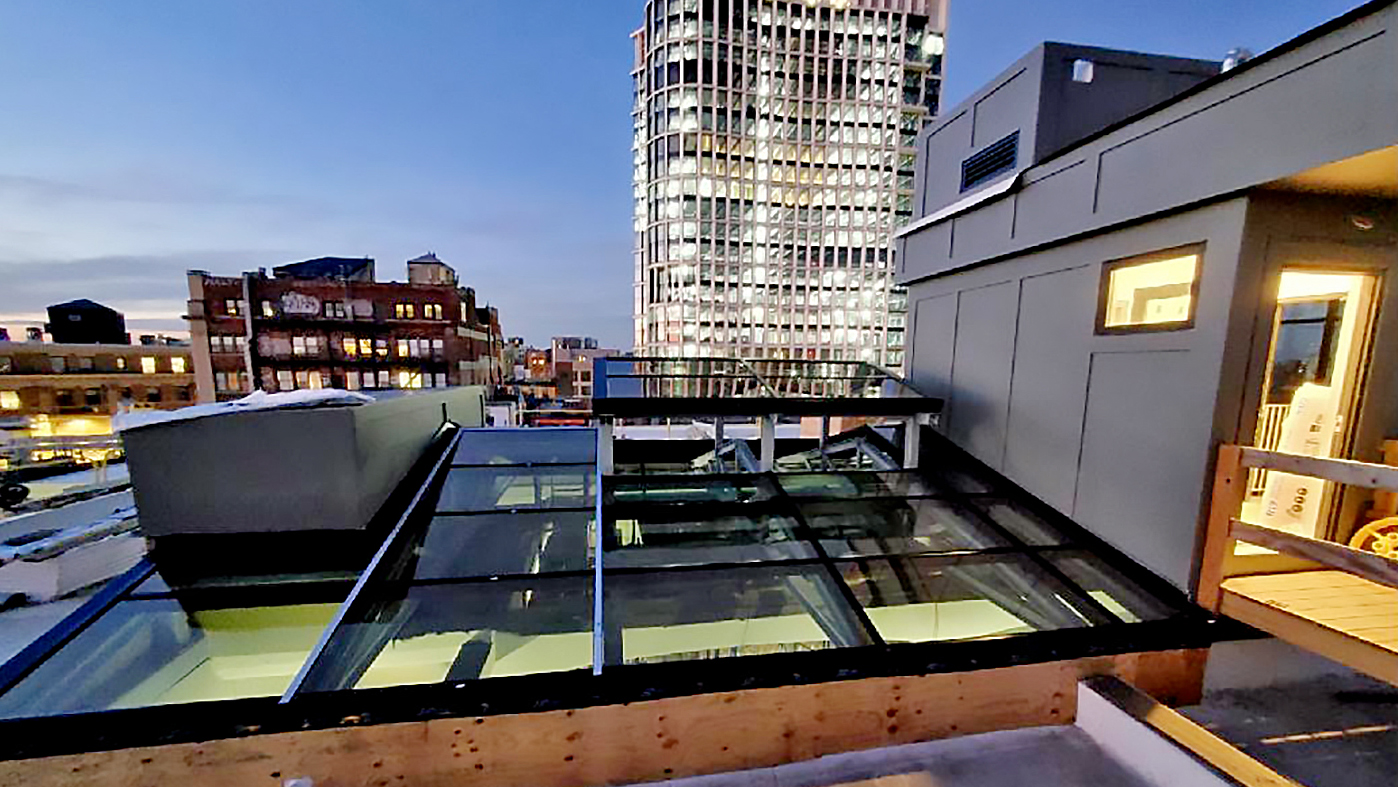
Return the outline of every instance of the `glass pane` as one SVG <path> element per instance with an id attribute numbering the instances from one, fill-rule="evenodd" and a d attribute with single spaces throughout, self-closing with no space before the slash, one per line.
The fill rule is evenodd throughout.
<path id="1" fill-rule="evenodd" d="M 680 571 L 606 576 L 604 586 L 607 663 L 645 663 L 804 651 L 871 643 L 867 632 L 829 572 L 822 565 L 749 567 L 718 570 Z"/>
<path id="2" fill-rule="evenodd" d="M 615 507 L 604 535 L 605 567 L 683 565 L 816 558 L 816 551 L 796 535 L 797 521 L 767 505 L 763 510 L 744 510 L 744 506 L 709 505 L 698 504 L 690 506 Z"/>
<path id="3" fill-rule="evenodd" d="M 734 502 L 769 500 L 777 495 L 767 478 L 750 475 L 746 476 L 666 476 L 616 477 L 608 479 L 610 503 L 643 502 L 653 503 Z"/>
<path id="4" fill-rule="evenodd" d="M 994 521 L 1026 544 L 1037 546 L 1059 545 L 1071 542 L 1069 538 L 1048 522 L 1023 505 L 1010 501 L 995 499 L 972 499 L 969 504 L 987 515 Z"/>
<path id="5" fill-rule="evenodd" d="M 890 643 L 983 638 L 1042 630 L 1089 626 L 1089 619 L 1067 601 L 1068 591 L 1023 558 L 1013 556 L 955 558 L 900 558 L 865 560 L 837 564 L 839 569 L 883 639 Z"/>
<path id="6" fill-rule="evenodd" d="M 449 471 L 436 507 L 438 512 L 458 512 L 527 508 L 584 508 L 593 506 L 593 488 L 596 469 L 592 464 L 553 467 L 456 468 Z"/>
<path id="7" fill-rule="evenodd" d="M 971 473 L 964 470 L 945 467 L 922 468 L 935 485 L 941 484 L 966 494 L 982 494 L 991 493 L 995 488 L 992 481 L 978 474 Z"/>
<path id="8" fill-rule="evenodd" d="M 417 580 L 587 570 L 590 565 L 589 529 L 593 515 L 585 510 L 504 514 L 478 514 L 466 516 L 440 515 L 434 517 L 426 530 L 412 575 Z"/>
<path id="9" fill-rule="evenodd" d="M 1085 551 L 1046 555 L 1048 559 L 1073 582 L 1127 623 L 1161 619 L 1173 616 L 1178 610 L 1169 603 L 1153 595 L 1131 580 L 1096 557 Z"/>
<path id="10" fill-rule="evenodd" d="M 809 503 L 799 506 L 802 517 L 829 555 L 836 557 L 880 554 L 981 549 L 1010 545 L 976 516 L 948 502 L 934 499 L 838 501 Z"/>
<path id="11" fill-rule="evenodd" d="M 505 430 L 464 430 L 453 460 L 454 464 L 481 465 L 489 464 L 566 463 L 590 463 L 595 460 L 596 444 L 596 432 L 592 429 L 533 428 Z"/>
<path id="12" fill-rule="evenodd" d="M 119 602 L 0 698 L 0 718 L 39 716 L 178 703 L 281 695 L 339 608 L 333 603 L 195 610 L 187 609 L 174 599 L 124 601 Z"/>
<path id="13" fill-rule="evenodd" d="M 1190 317 L 1192 294 L 1191 289 L 1196 275 L 1198 255 L 1188 254 L 1173 258 L 1110 268 L 1104 319 L 1104 327 L 1115 327 L 1186 322 Z"/>
<path id="14" fill-rule="evenodd" d="M 923 496 L 939 494 L 915 472 L 836 472 L 832 473 L 810 473 L 782 474 L 777 477 L 784 491 L 791 497 L 821 497 L 850 498 Z"/>
<path id="15" fill-rule="evenodd" d="M 337 628 L 324 653 L 308 674 L 303 691 L 319 691 L 444 682 L 572 670 L 591 667 L 592 576 L 556 578 L 536 578 L 400 587 L 391 597 L 382 598 Z"/>

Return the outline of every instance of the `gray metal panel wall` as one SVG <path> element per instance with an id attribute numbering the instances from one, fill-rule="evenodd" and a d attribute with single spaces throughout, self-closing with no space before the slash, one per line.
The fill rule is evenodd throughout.
<path id="1" fill-rule="evenodd" d="M 1190 583 L 1205 459 L 1210 449 L 1210 432 L 1202 423 L 1209 422 L 1214 390 L 1204 390 L 1197 376 L 1199 366 L 1189 350 L 1096 353 L 1092 356 L 1073 517 L 1116 546 L 1183 588 Z"/>
<path id="2" fill-rule="evenodd" d="M 951 379 L 958 304 L 958 296 L 952 293 L 916 301 L 914 305 L 914 321 L 909 352 L 911 374 L 910 379 L 914 386 L 929 396 L 947 399 Z"/>
<path id="3" fill-rule="evenodd" d="M 1396 145 L 1397 106 L 1395 9 L 1392 5 L 1232 76 L 1029 169 L 1022 175 L 1028 186 L 997 199 L 1016 202 L 1015 234 L 1001 224 L 989 225 L 990 237 L 958 244 L 969 252 L 930 256 L 906 255 L 896 279 L 902 284 L 1110 227 L 1116 224 L 1239 192 L 1316 166 Z M 931 190 L 937 188 L 931 169 L 919 200 L 930 213 L 951 202 Z M 1079 161 L 1085 162 L 1070 177 L 1043 177 Z M 912 247 L 918 235 L 935 232 L 947 221 L 920 229 L 905 242 Z M 973 208 L 975 213 L 994 209 L 995 201 Z M 928 160 L 939 154 L 930 147 Z"/>
<path id="4" fill-rule="evenodd" d="M 1063 511 L 1072 511 L 1076 464 L 1071 458 L 1078 454 L 1083 414 L 1088 361 L 1082 342 L 1070 339 L 1093 334 L 1097 268 L 1085 265 L 1074 268 L 1022 279 L 1014 365 L 1007 425 L 1007 440 L 1003 471 L 1042 499 Z"/>
<path id="5" fill-rule="evenodd" d="M 1213 440 L 1220 438 L 1218 409 L 1232 406 L 1218 401 L 1247 204 L 1240 198 L 912 285 L 911 301 L 957 296 L 956 345 L 943 428 L 949 437 L 1081 524 L 1115 544 L 1146 567 L 1186 588 L 1194 558 Z M 1179 384 L 1190 389 L 1189 397 L 1169 385 L 1147 386 L 1147 397 L 1131 406 L 1166 410 L 1190 402 L 1190 414 L 1161 438 L 1177 469 L 1171 485 L 1151 484 L 1080 467 L 1086 418 L 1105 428 L 1129 411 L 1102 397 L 1086 404 L 1090 358 L 1115 353 L 1143 354 L 1143 373 L 1153 377 L 1189 371 Z M 1206 243 L 1194 329 L 1132 335 L 1095 335 L 1094 327 L 1101 272 L 1108 261 L 1198 242 Z M 912 379 L 939 376 L 942 360 L 939 350 L 920 332 L 910 354 Z M 1132 508 L 1112 509 L 1119 496 L 1092 498 L 1082 511 L 1073 501 L 1086 484 L 1132 485 L 1136 495 Z M 1159 519 L 1149 527 L 1135 512 L 1139 507 L 1160 510 L 1171 523 L 1164 534 Z M 1178 482 L 1187 475 L 1196 480 L 1184 486 Z M 1137 466 L 1156 460 L 1140 457 Z"/>
<path id="6" fill-rule="evenodd" d="M 948 407 L 951 412 L 947 433 L 952 439 L 991 467 L 1000 469 L 1005 439 L 1006 419 L 1015 337 L 1019 290 L 1018 282 L 1012 281 L 965 291 L 958 293 L 957 325 Z"/>

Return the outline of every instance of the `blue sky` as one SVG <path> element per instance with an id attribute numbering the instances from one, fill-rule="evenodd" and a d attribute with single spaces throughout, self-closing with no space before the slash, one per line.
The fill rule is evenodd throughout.
<path id="1" fill-rule="evenodd" d="M 323 255 L 374 256 L 381 279 L 404 278 L 403 261 L 430 250 L 452 265 L 482 301 L 500 307 L 504 329 L 538 344 L 557 334 L 590 334 L 615 347 L 631 345 L 630 32 L 642 17 L 638 0 L 6 0 L 0 4 L 0 319 L 14 333 L 51 303 L 86 296 L 126 312 L 132 332 L 184 330 L 185 269 L 200 268 L 226 274 Z M 1043 39 L 1216 59 L 1234 45 L 1262 52 L 1357 5 L 1353 0 L 1057 0 L 951 0 L 943 105 L 952 106 Z"/>

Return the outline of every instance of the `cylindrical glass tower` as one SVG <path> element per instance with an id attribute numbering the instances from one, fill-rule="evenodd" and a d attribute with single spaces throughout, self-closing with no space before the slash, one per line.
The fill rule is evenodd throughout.
<path id="1" fill-rule="evenodd" d="M 648 0 L 644 26 L 635 33 L 634 108 L 635 350 L 641 355 L 674 357 L 730 356 L 779 359 L 860 360 L 899 368 L 904 360 L 905 294 L 893 286 L 892 231 L 911 217 L 916 133 L 937 110 L 948 0 Z"/>

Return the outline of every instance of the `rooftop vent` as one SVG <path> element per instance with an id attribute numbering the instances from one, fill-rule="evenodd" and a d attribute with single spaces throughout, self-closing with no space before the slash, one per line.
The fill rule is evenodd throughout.
<path id="1" fill-rule="evenodd" d="M 1229 71 L 1254 57 L 1253 51 L 1243 47 L 1237 47 L 1229 50 L 1226 55 L 1224 60 L 1221 65 L 1221 73 Z"/>
<path id="2" fill-rule="evenodd" d="M 963 161 L 960 190 L 964 191 L 989 181 L 1001 174 L 1014 169 L 1016 165 L 1019 130 L 990 145 Z"/>

